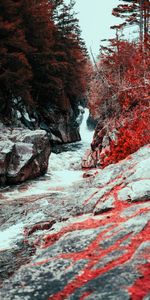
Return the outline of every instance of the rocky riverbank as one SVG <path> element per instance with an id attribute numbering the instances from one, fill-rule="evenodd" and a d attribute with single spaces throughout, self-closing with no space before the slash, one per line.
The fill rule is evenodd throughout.
<path id="1" fill-rule="evenodd" d="M 31 299 L 85 299 L 89 300 L 94 299 L 121 299 L 142 299 L 146 300 L 150 298 L 150 253 L 150 228 L 149 224 L 150 218 L 150 145 L 147 145 L 117 164 L 109 166 L 102 170 L 96 169 L 82 173 L 82 178 L 65 189 L 58 185 L 56 189 L 52 191 L 47 182 L 47 189 L 31 196 L 25 196 L 24 184 L 19 188 L 21 193 L 12 198 L 10 191 L 6 189 L 0 192 L 1 204 L 1 225 L 4 232 L 10 225 L 17 226 L 22 221 L 22 236 L 16 236 L 15 247 L 2 249 L 0 253 L 2 263 L 1 276 L 3 282 L 1 290 L 1 297 L 7 300 L 12 299 L 26 300 Z M 7 208 L 9 203 L 9 213 Z"/>
<path id="2" fill-rule="evenodd" d="M 45 111 L 45 119 L 40 122 L 37 117 L 34 121 L 30 119 L 29 114 L 25 111 L 24 115 L 18 112 L 18 118 L 12 126 L 11 122 L 7 127 L 0 121 L 0 185 L 17 184 L 25 181 L 29 179 L 33 179 L 46 173 L 48 166 L 48 162 L 52 147 L 57 147 L 57 145 L 80 141 L 81 139 L 79 131 L 79 127 L 82 122 L 84 110 L 80 105 L 75 115 L 71 107 L 69 113 L 63 114 L 62 111 L 54 110 Z"/>

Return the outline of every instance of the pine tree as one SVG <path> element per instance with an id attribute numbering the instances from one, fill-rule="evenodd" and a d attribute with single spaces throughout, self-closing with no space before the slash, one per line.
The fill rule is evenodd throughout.
<path id="1" fill-rule="evenodd" d="M 112 14 L 117 17 L 124 18 L 125 20 L 125 22 L 121 25 L 126 26 L 131 26 L 135 24 L 139 25 L 140 40 L 142 44 L 144 42 L 147 40 L 147 36 L 149 33 L 149 27 L 150 7 L 150 1 L 148 0 L 122 0 L 121 1 L 130 3 L 128 4 L 121 4 L 114 8 Z"/>
<path id="2" fill-rule="evenodd" d="M 1 45 L 0 54 L 0 83 L 1 87 L 0 92 L 1 110 L 12 111 L 12 107 L 20 103 L 26 106 L 32 106 L 31 110 L 35 110 L 42 111 L 56 107 L 61 110 L 66 110 L 70 109 L 70 104 L 74 109 L 78 104 L 78 99 L 82 97 L 85 89 L 85 83 L 83 79 L 83 70 L 85 59 L 85 47 L 80 35 L 79 25 L 73 9 L 75 3 L 71 0 L 67 6 L 64 0 L 23 0 L 19 0 L 15 1 L 11 0 L 2 0 L 0 4 L 0 41 Z"/>
<path id="3" fill-rule="evenodd" d="M 79 22 L 74 11 L 75 2 L 71 0 L 68 5 L 64 3 L 64 1 L 52 1 L 59 5 L 55 5 L 54 17 L 55 23 L 58 27 L 58 31 L 56 37 L 56 43 L 55 48 L 56 52 L 57 60 L 59 60 L 61 66 L 60 71 L 62 74 L 63 78 L 64 94 L 66 98 L 70 100 L 72 106 L 76 106 L 78 98 L 82 98 L 85 90 L 85 83 L 83 78 L 84 76 L 83 74 L 86 57 L 87 56 L 85 44 L 81 38 L 81 33 L 78 22 Z"/>
<path id="4" fill-rule="evenodd" d="M 56 95 L 57 90 L 59 85 L 55 77 L 55 59 L 53 51 L 54 39 L 55 26 L 52 20 L 51 13 L 52 9 L 50 4 L 45 0 L 36 0 L 38 1 L 30 0 L 31 1 L 25 0 L 23 6 L 23 15 L 24 25 L 26 29 L 26 39 L 33 49 L 28 54 L 28 58 L 30 63 L 32 67 L 33 74 L 32 85 L 32 95 L 36 105 L 47 105 L 47 103 L 51 102 Z"/>
<path id="5" fill-rule="evenodd" d="M 30 92 L 30 81 L 32 77 L 32 73 L 30 65 L 27 58 L 27 54 L 30 48 L 26 40 L 24 29 L 22 22 L 21 14 L 20 13 L 22 9 L 22 1 L 5 0 L 1 0 L 0 5 L 0 106 L 0 110 L 1 114 L 7 116 L 7 119 L 11 118 L 12 109 L 19 101 L 26 103 L 31 106 L 32 100 Z"/>

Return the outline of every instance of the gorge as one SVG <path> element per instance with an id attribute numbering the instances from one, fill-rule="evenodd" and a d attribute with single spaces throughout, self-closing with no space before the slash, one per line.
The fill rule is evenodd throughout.
<path id="1" fill-rule="evenodd" d="M 0 299 L 9 300 L 150 300 L 150 86 L 150 0 L 131 0 L 93 1 L 87 15 L 88 0 L 0 0 L 0 7 Z M 88 50 L 82 36 L 77 12 L 75 10 L 77 2 L 82 5 L 84 22 L 90 27 L 87 33 L 93 39 L 92 26 L 98 16 L 105 33 L 107 13 L 106 8 L 113 6 L 112 16 L 120 18 L 120 22 L 110 27 L 114 32 L 114 37 L 101 40 L 98 56 L 94 58 L 93 49 Z M 102 39 L 99 33 L 99 25 L 97 28 L 98 40 Z M 130 39 L 125 33 L 131 28 Z"/>

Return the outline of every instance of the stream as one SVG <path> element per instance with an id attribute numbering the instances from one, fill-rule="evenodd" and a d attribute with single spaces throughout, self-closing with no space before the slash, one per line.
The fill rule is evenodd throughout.
<path id="1" fill-rule="evenodd" d="M 81 160 L 85 152 L 89 147 L 93 136 L 93 132 L 87 129 L 86 122 L 89 113 L 87 108 L 85 110 L 82 123 L 80 127 L 81 141 L 75 143 L 63 145 L 57 147 L 57 153 L 51 153 L 49 161 L 49 165 L 47 173 L 43 176 L 34 180 L 23 183 L 19 185 L 0 189 L 0 204 L 3 208 L 0 214 L 0 223 L 1 227 L 0 236 L 0 251 L 4 251 L 16 247 L 17 243 L 23 239 L 24 231 L 27 226 L 31 226 L 38 222 L 45 221 L 46 217 L 42 207 L 46 208 L 49 204 L 49 198 L 54 197 L 59 202 L 64 196 L 64 192 L 69 198 L 69 190 L 71 186 L 84 180 L 83 177 L 83 172 L 81 169 Z"/>
<path id="2" fill-rule="evenodd" d="M 1 225 L 0 240 L 0 287 L 0 299 L 11 300 L 38 300 L 87 299 L 91 300 L 100 299 L 141 299 L 146 300 L 150 299 L 149 280 L 150 226 L 150 204 L 149 164 L 150 148 L 148 144 L 117 164 L 113 164 L 103 169 L 93 169 L 87 172 L 81 170 L 81 160 L 91 141 L 93 133 L 88 131 L 86 127 L 86 120 L 88 116 L 88 111 L 86 108 L 81 128 L 81 142 L 58 146 L 50 157 L 48 171 L 46 175 L 13 187 L 6 187 L 0 190 L 0 221 Z"/>

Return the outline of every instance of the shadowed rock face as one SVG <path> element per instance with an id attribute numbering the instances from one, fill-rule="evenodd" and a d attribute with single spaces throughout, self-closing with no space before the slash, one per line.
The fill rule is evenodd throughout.
<path id="1" fill-rule="evenodd" d="M 134 154 L 117 164 L 109 166 L 103 170 L 96 170 L 90 171 L 90 176 L 83 175 L 83 180 L 69 187 L 67 191 L 57 191 L 53 194 L 48 190 L 38 195 L 26 198 L 26 203 L 23 195 L 10 201 L 6 191 L 0 191 L 2 228 L 6 228 L 6 224 L 13 224 L 21 219 L 23 224 L 27 224 L 21 240 L 17 245 L 18 249 L 22 244 L 24 255 L 25 249 L 28 259 L 31 248 L 34 253 L 30 258 L 30 262 L 24 260 L 21 269 L 13 259 L 14 274 L 8 277 L 6 267 L 4 279 L 0 294 L 2 299 L 10 300 L 19 299 L 17 300 L 44 299 L 61 300 L 66 299 L 70 300 L 83 299 L 122 300 L 126 299 L 141 300 L 150 299 L 150 183 L 149 160 L 150 146 L 145 146 Z M 9 256 L 7 251 L 0 251 L 2 260 Z M 9 215 L 6 205 L 9 201 Z M 32 218 L 34 213 L 36 217 Z"/>
<path id="2" fill-rule="evenodd" d="M 47 171 L 49 155 L 50 155 L 50 146 L 48 138 L 46 132 L 42 130 L 38 130 L 34 131 L 18 128 L 12 130 L 2 126 L 0 136 L 0 185 L 5 184 L 14 184 L 22 182 L 28 179 L 34 178 L 43 174 Z"/>
<path id="3" fill-rule="evenodd" d="M 42 123 L 44 124 L 40 124 L 40 128 L 44 129 L 49 133 L 49 137 L 52 144 L 58 144 L 69 143 L 74 142 L 82 140 L 81 139 L 79 132 L 79 126 L 76 121 L 75 118 L 73 111 L 72 110 L 72 114 L 70 113 L 62 114 L 62 112 L 60 111 L 52 111 L 51 113 L 50 111 L 47 117 L 47 123 L 45 122 Z"/>
<path id="4" fill-rule="evenodd" d="M 82 167 L 86 169 L 86 168 L 90 168 L 101 167 L 102 165 L 101 161 L 101 157 L 104 153 L 105 151 L 109 149 L 110 143 L 112 141 L 117 142 L 117 130 L 114 128 L 109 131 L 108 132 L 107 125 L 104 126 L 102 122 L 100 121 L 97 125 L 94 135 L 93 140 L 91 144 L 91 149 L 88 149 L 85 154 L 82 160 Z"/>

